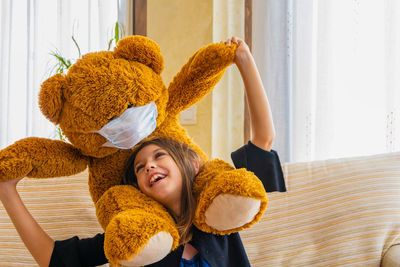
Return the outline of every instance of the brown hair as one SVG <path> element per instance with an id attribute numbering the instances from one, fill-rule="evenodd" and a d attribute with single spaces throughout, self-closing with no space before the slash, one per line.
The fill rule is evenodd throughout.
<path id="1" fill-rule="evenodd" d="M 181 208 L 180 216 L 170 212 L 170 214 L 174 217 L 180 237 L 180 244 L 190 241 L 192 237 L 192 225 L 196 207 L 196 200 L 193 193 L 193 185 L 196 175 L 196 163 L 201 164 L 200 158 L 196 152 L 186 144 L 167 138 L 154 138 L 141 143 L 134 151 L 127 161 L 125 168 L 125 174 L 122 179 L 121 184 L 126 185 L 132 185 L 138 188 L 137 178 L 134 169 L 134 161 L 139 151 L 150 144 L 156 145 L 166 150 L 176 163 L 181 173 L 182 177 Z"/>

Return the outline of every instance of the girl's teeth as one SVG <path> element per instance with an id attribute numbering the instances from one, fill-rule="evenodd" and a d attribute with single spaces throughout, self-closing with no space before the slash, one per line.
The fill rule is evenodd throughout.
<path id="1" fill-rule="evenodd" d="M 150 185 L 151 185 L 158 181 L 159 180 L 163 179 L 164 178 L 166 177 L 163 175 L 156 175 L 152 177 L 150 181 Z"/>

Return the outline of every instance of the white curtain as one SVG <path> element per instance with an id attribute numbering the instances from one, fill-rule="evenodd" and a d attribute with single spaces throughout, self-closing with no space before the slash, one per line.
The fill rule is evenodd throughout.
<path id="1" fill-rule="evenodd" d="M 269 32 L 269 37 L 284 36 L 284 42 L 278 47 L 286 52 L 275 59 L 273 50 L 264 62 L 272 61 L 283 69 L 286 83 L 282 83 L 280 88 L 270 88 L 275 85 L 269 80 L 267 90 L 277 90 L 288 91 L 287 95 L 281 96 L 286 99 L 284 109 L 288 110 L 286 117 L 286 129 L 289 133 L 288 146 L 286 160 L 294 162 L 316 160 L 391 152 L 400 150 L 400 81 L 398 73 L 400 73 L 400 3 L 395 0 L 353 0 L 286 0 L 284 5 L 278 7 L 268 0 L 264 11 L 255 8 L 252 12 L 280 12 L 285 18 L 277 22 L 264 18 L 270 29 L 275 28 L 272 23 L 283 22 L 288 27 L 286 32 L 279 31 L 280 27 L 276 24 L 278 30 Z M 255 36 L 264 33 L 255 31 Z M 272 96 L 272 102 L 279 102 Z M 280 134 L 277 130 L 277 140 Z M 270 77 L 274 81 L 277 77 Z"/>
<path id="2" fill-rule="evenodd" d="M 94 51 L 108 49 L 108 42 L 112 37 L 115 24 L 118 19 L 118 1 L 100 0 L 89 0 L 85 1 L 75 0 L 1 0 L 0 5 L 0 35 L 2 39 L 0 46 L 0 62 L 1 66 L 0 73 L 0 149 L 5 147 L 19 139 L 30 136 L 37 136 L 51 138 L 57 138 L 56 127 L 46 120 L 38 108 L 38 95 L 41 83 L 54 73 L 54 67 L 56 63 L 50 54 L 57 51 L 66 58 L 74 60 L 79 57 L 79 53 L 71 37 L 73 36 L 79 45 L 81 54 Z"/>
<path id="3" fill-rule="evenodd" d="M 279 1 L 270 0 L 266 1 L 262 0 L 253 0 L 253 8 L 252 51 L 262 79 L 271 107 L 276 132 L 276 136 L 272 149 L 277 150 L 280 156 L 280 161 L 285 162 L 290 161 L 290 70 L 290 55 L 289 53 L 291 44 L 290 39 L 290 25 L 288 21 L 289 2 L 285 0 Z"/>

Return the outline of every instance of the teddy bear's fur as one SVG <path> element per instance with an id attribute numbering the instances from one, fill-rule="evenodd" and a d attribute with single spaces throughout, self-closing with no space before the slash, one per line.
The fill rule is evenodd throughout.
<path id="1" fill-rule="evenodd" d="M 120 185 L 125 163 L 132 151 L 101 146 L 107 141 L 103 136 L 93 132 L 100 129 L 112 119 L 119 116 L 129 105 L 142 106 L 154 101 L 158 109 L 157 126 L 155 130 L 148 138 L 165 136 L 185 143 L 194 148 L 204 162 L 210 161 L 199 173 L 194 188 L 198 203 L 194 222 L 195 226 L 201 230 L 218 234 L 228 234 L 248 227 L 260 219 L 267 204 L 266 194 L 261 183 L 252 173 L 241 169 L 237 170 L 222 160 L 209 161 L 206 154 L 192 141 L 178 121 L 179 113 L 199 101 L 212 89 L 222 76 L 226 68 L 233 62 L 236 46 L 219 43 L 206 46 L 194 54 L 182 68 L 167 89 L 160 75 L 163 68 L 163 59 L 158 45 L 149 39 L 141 36 L 131 36 L 121 39 L 113 52 L 107 51 L 86 54 L 71 67 L 66 75 L 56 74 L 45 81 L 42 86 L 39 97 L 40 108 L 45 116 L 52 122 L 60 127 L 70 143 L 42 138 L 25 138 L 0 151 L 0 180 L 7 180 L 24 176 L 37 178 L 56 177 L 76 174 L 89 167 L 89 183 L 90 193 L 95 204 L 99 221 L 105 232 L 105 253 L 111 264 L 125 263 L 130 260 L 135 264 L 149 264 L 162 258 L 178 245 L 179 235 L 173 219 L 162 205 L 143 194 L 133 186 Z M 224 229 L 207 221 L 207 210 L 218 196 L 239 196 L 256 200 L 257 212 L 229 229 Z M 226 213 L 233 218 L 240 216 L 240 212 L 235 213 L 235 207 L 220 209 L 221 214 Z M 148 242 L 159 233 L 166 233 L 168 237 L 159 242 Z M 151 257 L 141 255 L 146 246 L 152 250 Z M 160 246 L 160 242 L 168 243 L 166 250 Z"/>

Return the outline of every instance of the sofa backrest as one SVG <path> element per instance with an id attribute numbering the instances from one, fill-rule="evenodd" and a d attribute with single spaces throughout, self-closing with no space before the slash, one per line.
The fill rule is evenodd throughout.
<path id="1" fill-rule="evenodd" d="M 260 223 L 241 233 L 247 252 L 253 266 L 379 266 L 383 254 L 394 244 L 400 244 L 400 152 L 368 156 L 299 163 L 284 164 L 283 169 L 288 192 L 282 193 L 275 192 L 269 194 L 269 203 L 266 211 Z"/>
<path id="2" fill-rule="evenodd" d="M 94 205 L 89 194 L 88 187 L 88 173 L 86 171 L 74 176 L 46 179 L 32 179 L 26 178 L 19 182 L 18 187 L 21 197 L 33 216 L 38 222 L 53 239 L 58 240 L 66 239 L 77 235 L 82 238 L 91 237 L 98 233 L 104 232 L 97 221 Z M 0 202 L 0 266 L 38 266 L 19 237 L 12 223 Z"/>

